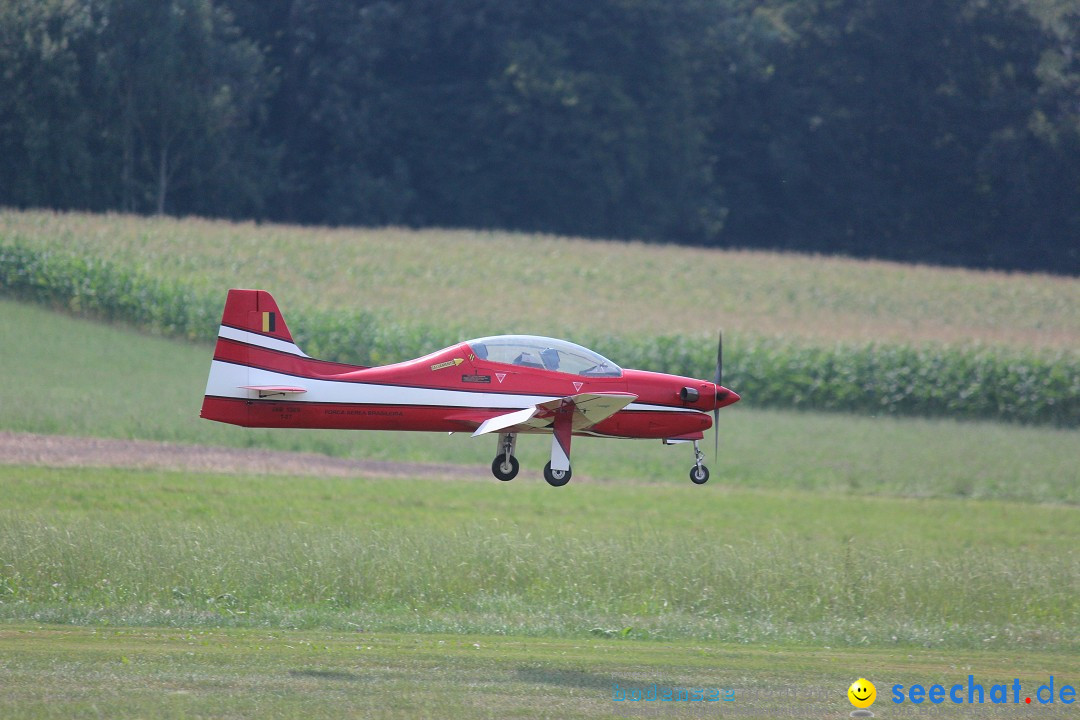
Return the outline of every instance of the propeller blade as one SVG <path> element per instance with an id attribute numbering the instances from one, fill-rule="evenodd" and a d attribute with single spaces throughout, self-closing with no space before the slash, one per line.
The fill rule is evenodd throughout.
<path id="1" fill-rule="evenodd" d="M 722 384 L 722 330 L 718 334 L 718 345 L 716 370 L 714 383 L 718 386 Z M 719 408 L 715 406 L 713 411 L 714 427 L 714 461 L 718 457 L 719 435 L 718 420 L 719 422 Z"/>
<path id="2" fill-rule="evenodd" d="M 718 335 L 718 345 L 716 369 L 714 382 L 718 385 L 722 385 L 722 330 Z"/>
<path id="3" fill-rule="evenodd" d="M 718 456 L 719 434 L 718 424 L 719 418 L 719 409 L 715 407 L 713 412 L 714 418 L 714 461 Z"/>

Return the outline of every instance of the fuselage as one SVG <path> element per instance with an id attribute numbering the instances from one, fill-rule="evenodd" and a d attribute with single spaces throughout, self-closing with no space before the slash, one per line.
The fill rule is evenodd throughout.
<path id="1" fill-rule="evenodd" d="M 637 370 L 619 370 L 617 375 L 590 375 L 515 364 L 483 357 L 466 341 L 424 357 L 397 364 L 369 368 L 316 360 L 303 354 L 294 344 L 247 330 L 222 326 L 201 417 L 248 427 L 432 431 L 450 432 L 471 431 L 484 421 L 513 410 L 583 393 L 630 393 L 637 396 L 627 407 L 578 434 L 628 438 L 697 438 L 712 425 L 710 410 L 737 402 L 739 395 L 710 381 Z M 302 386 L 302 394 L 273 394 L 244 387 Z"/>

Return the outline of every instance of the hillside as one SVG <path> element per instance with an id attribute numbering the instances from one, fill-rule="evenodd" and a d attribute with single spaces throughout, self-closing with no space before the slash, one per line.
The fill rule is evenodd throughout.
<path id="1" fill-rule="evenodd" d="M 261 287 L 272 291 L 290 316 L 310 310 L 365 311 L 396 323 L 450 326 L 474 337 L 501 330 L 549 334 L 608 333 L 625 337 L 670 334 L 712 335 L 718 327 L 737 335 L 780 336 L 822 346 L 838 341 L 884 340 L 911 343 L 985 344 L 1029 348 L 1077 349 L 1080 345 L 1080 280 L 1042 275 L 970 271 L 788 254 L 712 250 L 509 233 L 399 229 L 322 229 L 215 221 L 90 214 L 0 211 L 0 244 L 18 242 L 116 262 L 154 275 L 180 280 L 204 292 L 223 294 L 226 287 Z"/>
<path id="2" fill-rule="evenodd" d="M 226 287 L 253 286 L 273 290 L 299 343 L 314 357 L 371 365 L 407 360 L 467 338 L 503 332 L 559 335 L 582 343 L 630 367 L 700 377 L 713 375 L 716 327 L 726 327 L 725 381 L 758 406 L 878 414 L 987 419 L 1066 426 L 1080 426 L 1080 356 L 1076 313 L 1077 282 L 1048 277 L 999 275 L 803 257 L 649 247 L 633 244 L 517 235 L 405 230 L 342 231 L 111 216 L 8 213 L 0 230 L 0 292 L 86 315 L 126 322 L 156 333 L 207 341 L 215 335 Z"/>

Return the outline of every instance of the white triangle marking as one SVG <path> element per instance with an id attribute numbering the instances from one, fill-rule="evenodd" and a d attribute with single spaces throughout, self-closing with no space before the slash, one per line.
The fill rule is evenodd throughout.
<path id="1" fill-rule="evenodd" d="M 573 382 L 576 391 L 580 391 L 584 383 L 580 382 Z"/>
<path id="2" fill-rule="evenodd" d="M 496 373 L 496 376 L 500 384 L 505 380 L 506 374 L 504 373 Z"/>

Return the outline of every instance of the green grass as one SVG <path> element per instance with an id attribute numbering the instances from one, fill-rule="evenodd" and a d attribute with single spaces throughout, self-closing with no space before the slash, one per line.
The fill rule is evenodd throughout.
<path id="1" fill-rule="evenodd" d="M 1080 605 L 1080 508 L 950 500 L 907 500 L 813 493 L 654 485 L 577 487 L 569 494 L 536 484 L 456 483 L 439 480 L 237 477 L 168 472 L 10 467 L 1 469 L 6 505 L 0 516 L 0 618 L 81 624 L 213 626 L 228 625 L 344 629 L 356 625 L 379 631 L 444 632 L 566 637 L 611 634 L 658 640 L 694 638 L 721 642 L 1080 650 L 1075 630 Z"/>
<path id="2" fill-rule="evenodd" d="M 251 431 L 197 419 L 210 348 L 142 335 L 6 301 L 0 303 L 0 332 L 24 341 L 0 345 L 10 390 L 0 409 L 0 428 L 312 450 L 380 459 L 453 461 L 479 465 L 476 482 L 219 476 L 84 469 L 0 469 L 4 499 L 0 545 L 4 600 L 0 617 L 74 623 L 285 626 L 345 628 L 354 623 L 383 630 L 588 636 L 593 630 L 653 639 L 692 638 L 730 641 L 976 647 L 1074 648 L 1078 593 L 1076 431 L 937 421 L 874 419 L 733 409 L 724 415 L 724 450 L 709 486 L 694 487 L 684 478 L 690 455 L 654 442 L 584 440 L 575 445 L 575 480 L 567 489 L 553 490 L 537 477 L 548 447 L 541 437 L 522 441 L 524 472 L 513 484 L 496 483 L 484 468 L 493 448 L 462 436 L 318 431 Z"/>
<path id="3" fill-rule="evenodd" d="M 227 287 L 260 287 L 272 291 L 287 314 L 301 316 L 315 310 L 372 312 L 389 324 L 459 328 L 465 338 L 487 335 L 500 330 L 560 335 L 652 337 L 669 334 L 710 335 L 720 326 L 736 335 L 779 336 L 828 345 L 838 341 L 1005 345 L 1010 347 L 1068 349 L 1080 348 L 1080 281 L 1068 278 L 965 271 L 843 259 L 605 242 L 500 232 L 327 229 L 111 215 L 0 211 L 0 242 L 55 249 L 109 261 L 158 278 L 183 280 L 198 292 L 219 295 Z"/>
<path id="4" fill-rule="evenodd" d="M 842 692 L 855 677 L 871 677 L 882 696 L 873 710 L 902 718 L 904 709 L 887 703 L 891 684 L 962 683 L 970 673 L 986 686 L 1020 677 L 1027 694 L 1054 674 L 1058 686 L 1078 683 L 1079 509 L 1011 502 L 875 498 L 790 491 L 600 484 L 558 492 L 536 483 L 460 483 L 415 479 L 245 477 L 171 472 L 0 467 L 0 713 L 3 717 L 456 717 L 626 717 L 611 701 L 612 684 L 734 688 L 735 702 L 725 717 L 829 717 L 850 711 Z M 1007 718 L 1016 708 L 986 705 L 979 716 Z"/>
<path id="5" fill-rule="evenodd" d="M 1054 675 L 1056 688 L 1080 676 L 1077 655 L 1042 653 L 1013 654 L 1006 661 L 1000 653 L 916 650 L 901 654 L 863 649 L 833 650 L 817 648 L 737 647 L 701 642 L 655 643 L 593 639 L 588 641 L 477 636 L 421 636 L 348 631 L 303 631 L 238 629 L 178 630 L 155 628 L 66 628 L 20 625 L 0 629 L 0 716 L 24 718 L 188 718 L 192 717 L 421 718 L 623 718 L 663 711 L 662 717 L 845 717 L 851 709 L 846 688 L 858 676 L 877 682 L 878 699 L 873 708 L 879 717 L 911 717 L 888 700 L 891 684 L 966 683 L 969 674 L 985 686 L 1020 679 L 1026 696 Z M 670 687 L 732 689 L 735 698 L 723 708 L 631 708 L 612 702 L 612 686 L 645 688 L 653 682 Z M 986 705 L 977 708 L 977 717 L 1001 718 L 1036 709 Z M 1040 706 L 1039 717 L 1075 717 L 1074 706 Z M 948 705 L 935 710 L 947 715 Z"/>
<path id="6" fill-rule="evenodd" d="M 458 435 L 245 430 L 197 419 L 211 348 L 84 321 L 8 300 L 0 301 L 0 363 L 6 382 L 0 410 L 0 429 L 306 450 L 345 456 L 479 464 L 477 481 L 222 475 L 104 469 L 0 468 L 0 717 L 627 717 L 610 699 L 612 682 L 736 688 L 736 701 L 725 717 L 842 717 L 851 710 L 843 691 L 859 675 L 879 683 L 878 716 L 915 714 L 887 702 L 891 683 L 962 683 L 970 672 L 986 685 L 1020 678 L 1028 692 L 1054 675 L 1058 684 L 1080 685 L 1080 475 L 1076 464 L 1077 430 L 766 411 L 738 405 L 722 414 L 723 449 L 708 486 L 689 485 L 689 452 L 642 441 L 575 440 L 575 480 L 558 491 L 539 480 L 548 442 L 526 437 L 521 444 L 523 474 L 512 483 L 497 483 L 486 474 L 493 446 Z M 1016 708 L 985 705 L 981 717 L 1013 717 Z M 1071 718 L 1074 707 L 1056 706 L 1039 714 Z"/>
<path id="7" fill-rule="evenodd" d="M 494 454 L 494 441 L 439 434 L 292 430 L 250 430 L 198 419 L 211 353 L 210 346 L 149 337 L 127 329 L 78 320 L 31 305 L 0 300 L 0 337 L 18 340 L 0 343 L 0 365 L 6 372 L 5 402 L 0 403 L 0 428 L 22 431 L 310 451 L 346 457 L 488 465 Z M 709 460 L 715 483 L 731 486 L 919 496 L 991 498 L 1074 504 L 1080 502 L 1080 473 L 1075 462 L 1079 431 L 933 420 L 877 418 L 756 410 L 741 403 L 721 412 L 722 458 Z M 665 447 L 655 441 L 618 441 L 581 438 L 574 441 L 575 483 L 607 480 L 685 483 L 692 456 L 685 446 Z M 550 450 L 547 437 L 524 437 L 518 446 L 523 466 L 522 481 L 535 482 Z"/>
<path id="8" fill-rule="evenodd" d="M 197 419 L 211 348 L 84 321 L 3 299 L 0 303 L 0 366 L 6 375 L 0 429 L 301 450 L 353 457 L 478 465 L 477 480 L 261 477 L 102 469 L 0 467 L 0 715 L 24 717 L 425 717 L 626 717 L 610 700 L 611 683 L 736 687 L 739 717 L 839 716 L 850 711 L 842 692 L 860 674 L 879 683 L 878 715 L 904 716 L 882 690 L 892 683 L 959 683 L 971 672 L 986 682 L 1076 682 L 1080 669 L 1080 478 L 1077 430 L 761 410 L 751 399 L 722 413 L 722 457 L 710 460 L 714 481 L 701 488 L 688 484 L 689 452 L 652 442 L 575 440 L 575 481 L 558 491 L 539 480 L 548 441 L 524 437 L 520 479 L 503 485 L 486 474 L 493 446 L 460 435 L 247 430 Z M 162 332 L 206 336 L 218 319 L 202 299 L 242 285 L 271 288 L 292 320 L 354 317 L 373 326 L 336 338 L 336 353 L 365 332 L 378 333 L 380 353 L 406 352 L 419 342 L 511 330 L 596 338 L 611 333 L 656 370 L 704 353 L 712 327 L 728 328 L 732 350 L 795 342 L 817 347 L 885 339 L 904 352 L 942 342 L 965 354 L 1040 351 L 1071 358 L 1080 346 L 1080 284 L 1070 279 L 968 272 L 816 258 L 595 243 L 541 236 L 404 230 L 334 231 L 111 216 L 0 212 L 0 241 L 73 253 L 118 271 L 111 289 L 126 318 Z M 94 309 L 90 275 L 62 304 L 74 313 Z M 801 394 L 818 382 L 811 373 L 785 378 Z M 1023 365 L 1001 385 L 1025 394 Z M 980 715 L 1004 718 L 1013 708 L 983 706 Z M 945 351 L 918 367 L 952 363 Z M 900 390 L 923 376 L 890 378 Z"/>
<path id="9" fill-rule="evenodd" d="M 872 708 L 879 717 L 911 717 L 910 709 L 889 702 L 891 684 L 965 683 L 969 674 L 986 687 L 1019 678 L 1026 696 L 1055 675 L 1055 687 L 1077 680 L 1080 670 L 1076 654 L 961 652 L 916 649 L 902 654 L 871 649 L 823 649 L 819 647 L 735 646 L 694 641 L 663 644 L 593 638 L 587 641 L 470 635 L 402 635 L 355 630 L 348 632 L 227 629 L 190 631 L 153 628 L 62 628 L 22 625 L 0 627 L 0 716 L 24 718 L 108 717 L 113 718 L 268 717 L 345 718 L 615 718 L 662 712 L 662 717 L 844 717 L 850 711 L 845 688 L 860 675 L 877 683 L 879 698 Z M 630 708 L 612 701 L 612 687 L 659 686 L 734 689 L 734 700 L 721 709 Z M 1014 717 L 1025 709 L 987 704 L 977 708 L 978 717 Z M 1073 717 L 1072 706 L 1041 706 L 1039 717 Z"/>

